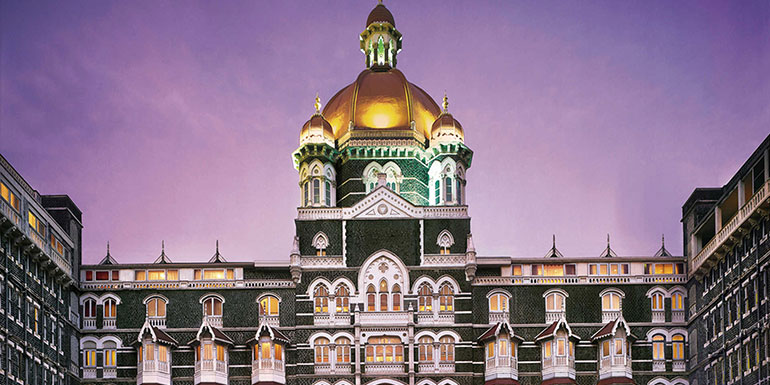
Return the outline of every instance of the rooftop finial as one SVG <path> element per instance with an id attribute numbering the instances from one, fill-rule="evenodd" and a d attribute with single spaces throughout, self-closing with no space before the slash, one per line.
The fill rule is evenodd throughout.
<path id="1" fill-rule="evenodd" d="M 556 247 L 555 234 L 552 235 L 553 240 L 552 243 L 552 247 L 554 248 Z"/>
<path id="2" fill-rule="evenodd" d="M 662 234 L 661 243 L 662 243 L 662 247 L 665 248 L 665 234 Z"/>
<path id="3" fill-rule="evenodd" d="M 164 255 L 165 251 L 165 242 L 166 241 L 162 240 L 162 252 Z"/>
<path id="4" fill-rule="evenodd" d="M 610 247 L 610 235 L 608 232 L 607 237 L 607 246 Z"/>
<path id="5" fill-rule="evenodd" d="M 321 104 L 321 100 L 319 96 L 318 91 L 316 94 L 315 101 L 314 105 L 316 114 L 320 114 Z"/>
<path id="6" fill-rule="evenodd" d="M 108 240 L 107 243 L 107 256 L 110 256 L 110 244 Z"/>
<path id="7" fill-rule="evenodd" d="M 666 235 L 662 234 L 661 239 L 661 245 L 660 249 L 656 252 L 654 256 L 659 257 L 669 257 L 673 255 L 666 249 L 665 244 L 665 236 Z"/>
<path id="8" fill-rule="evenodd" d="M 217 238 L 216 243 L 215 253 L 209 261 L 209 263 L 223 263 L 227 261 L 224 258 L 220 253 L 219 248 L 219 242 Z"/>
<path id="9" fill-rule="evenodd" d="M 548 252 L 545 257 L 548 258 L 559 258 L 563 257 L 563 255 L 556 247 L 555 233 L 552 236 L 552 247 Z"/>
<path id="10" fill-rule="evenodd" d="M 219 254 L 219 242 L 217 238 L 216 243 L 216 253 Z"/>
<path id="11" fill-rule="evenodd" d="M 442 106 L 443 104 L 443 112 L 446 113 L 448 112 L 448 104 L 449 106 L 447 94 L 445 90 L 443 100 Z"/>

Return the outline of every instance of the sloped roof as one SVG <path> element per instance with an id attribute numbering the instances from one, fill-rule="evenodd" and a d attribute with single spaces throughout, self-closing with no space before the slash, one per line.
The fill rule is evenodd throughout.
<path id="1" fill-rule="evenodd" d="M 276 328 L 272 327 L 266 323 L 260 323 L 259 327 L 254 337 L 247 342 L 257 341 L 260 337 L 265 335 L 269 336 L 272 340 L 282 342 L 286 344 L 290 344 L 290 339 L 282 332 Z"/>
<path id="2" fill-rule="evenodd" d="M 204 318 L 204 319 L 196 335 L 195 339 L 188 342 L 188 345 L 191 345 L 199 343 L 204 333 L 208 333 L 212 338 L 216 342 L 222 342 L 230 345 L 234 345 L 233 340 L 222 331 L 218 328 L 213 326 Z"/>
<path id="3" fill-rule="evenodd" d="M 494 338 L 502 332 L 507 332 L 511 337 L 516 339 L 523 340 L 523 339 L 515 334 L 510 326 L 507 322 L 499 322 L 492 326 L 485 331 L 481 336 L 477 338 L 477 341 L 482 342 L 486 340 Z"/>
<path id="4" fill-rule="evenodd" d="M 107 246 L 107 252 L 105 256 L 98 264 L 101 265 L 116 265 L 119 263 L 111 256 L 110 251 L 110 245 L 108 241 Z"/>
<path id="5" fill-rule="evenodd" d="M 536 342 L 541 340 L 555 336 L 556 332 L 561 328 L 565 328 L 569 337 L 579 340 L 580 338 L 576 335 L 572 333 L 571 329 L 564 318 L 560 318 L 559 320 L 555 321 L 535 337 Z"/>
<path id="6" fill-rule="evenodd" d="M 625 320 L 621 317 L 620 317 L 605 324 L 602 328 L 592 335 L 591 342 L 614 336 L 616 332 L 618 327 L 622 326 L 625 330 L 628 339 L 636 340 L 637 339 L 631 332 L 630 328 Z"/>
<path id="7" fill-rule="evenodd" d="M 178 346 L 178 342 L 171 336 L 161 329 L 154 326 L 150 324 L 148 320 L 145 320 L 145 322 L 140 330 L 136 343 L 141 343 L 144 335 L 148 332 L 150 334 L 153 342 L 167 344 L 167 345 Z"/>

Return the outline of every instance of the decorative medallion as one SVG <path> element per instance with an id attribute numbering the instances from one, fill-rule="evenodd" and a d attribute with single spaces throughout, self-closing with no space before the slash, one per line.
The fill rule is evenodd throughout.
<path id="1" fill-rule="evenodd" d="M 377 213 L 381 215 L 385 215 L 388 213 L 388 209 L 387 205 L 383 204 L 381 204 L 377 206 Z"/>

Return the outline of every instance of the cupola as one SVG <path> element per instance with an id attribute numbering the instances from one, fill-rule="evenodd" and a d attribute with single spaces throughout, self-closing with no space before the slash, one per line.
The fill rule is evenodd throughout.
<path id="1" fill-rule="evenodd" d="M 311 143 L 318 144 L 326 143 L 333 148 L 335 140 L 333 130 L 331 125 L 323 116 L 321 112 L 321 106 L 320 97 L 316 95 L 314 106 L 315 108 L 315 112 L 307 122 L 303 126 L 300 133 L 300 145 L 311 144 Z"/>
<path id="2" fill-rule="evenodd" d="M 377 5 L 370 13 L 367 19 L 366 28 L 360 35 L 360 47 L 366 58 L 366 67 L 375 70 L 380 69 L 385 70 L 396 67 L 396 57 L 401 49 L 402 34 L 395 27 L 395 22 L 393 16 L 380 0 Z"/>
<path id="3" fill-rule="evenodd" d="M 443 108 L 441 113 L 432 125 L 431 132 L 431 143 L 463 142 L 464 138 L 464 133 L 461 125 L 448 111 L 448 98 L 445 93 L 442 105 Z"/>

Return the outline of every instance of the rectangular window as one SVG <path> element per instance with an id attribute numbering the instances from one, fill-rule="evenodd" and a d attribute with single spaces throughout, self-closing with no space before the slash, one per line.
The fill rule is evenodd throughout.
<path id="1" fill-rule="evenodd" d="M 17 213 L 20 211 L 20 202 L 18 198 L 4 183 L 0 182 L 0 196 L 2 196 L 2 199 L 6 201 Z"/>
<path id="2" fill-rule="evenodd" d="M 489 342 L 487 345 L 487 357 L 490 358 L 494 357 L 495 349 L 495 343 L 493 342 Z"/>
<path id="3" fill-rule="evenodd" d="M 99 281 L 108 281 L 110 276 L 110 272 L 108 271 L 96 271 L 96 280 Z"/>
<path id="4" fill-rule="evenodd" d="M 622 356 L 624 353 L 624 341 L 621 339 L 615 339 L 615 354 L 619 356 Z"/>
<path id="5" fill-rule="evenodd" d="M 94 277 L 93 275 L 93 271 L 85 271 L 86 281 L 93 281 Z"/>
<path id="6" fill-rule="evenodd" d="M 148 280 L 153 281 L 161 280 L 165 280 L 165 271 L 163 270 L 151 270 L 147 272 L 147 274 Z"/>
<path id="7" fill-rule="evenodd" d="M 113 270 L 111 274 L 112 276 L 112 280 L 115 281 L 119 281 L 119 271 L 117 270 Z"/>
<path id="8" fill-rule="evenodd" d="M 435 205 L 438 205 L 440 202 L 440 181 L 438 180 L 435 181 L 434 191 L 435 201 Z"/>
<path id="9" fill-rule="evenodd" d="M 547 264 L 549 265 L 544 265 L 544 268 L 545 276 L 563 276 L 564 274 L 564 269 L 563 265 Z"/>
<path id="10" fill-rule="evenodd" d="M 576 265 L 574 264 L 568 264 L 564 266 L 565 271 L 565 275 L 568 275 L 572 276 L 576 275 Z"/>
<path id="11" fill-rule="evenodd" d="M 606 264 L 603 264 L 599 265 L 599 275 L 608 275 L 608 267 Z"/>
<path id="12" fill-rule="evenodd" d="M 589 264 L 589 275 L 597 275 L 598 273 L 598 269 L 596 264 Z"/>
<path id="13" fill-rule="evenodd" d="M 543 265 L 532 265 L 531 268 L 532 274 L 533 276 L 537 276 L 542 275 L 543 271 Z"/>
<path id="14" fill-rule="evenodd" d="M 41 221 L 38 218 L 32 211 L 28 211 L 28 220 L 29 226 L 41 235 L 45 236 L 45 224 Z"/>
<path id="15" fill-rule="evenodd" d="M 318 179 L 314 179 L 313 182 L 313 203 L 315 204 L 319 204 L 320 202 L 320 182 Z"/>
<path id="16" fill-rule="evenodd" d="M 753 168 L 753 192 L 755 193 L 761 188 L 764 183 L 764 159 L 760 159 Z"/>
<path id="17" fill-rule="evenodd" d="M 135 280 L 138 281 L 145 281 L 146 277 L 146 274 L 144 270 L 136 270 L 135 273 Z"/>
<path id="18" fill-rule="evenodd" d="M 547 358 L 551 358 L 552 354 L 551 347 L 551 342 L 547 342 L 543 345 L 544 347 L 544 357 Z"/>
<path id="19" fill-rule="evenodd" d="M 512 265 L 512 275 L 515 276 L 521 276 L 522 274 L 522 265 Z"/>
<path id="20" fill-rule="evenodd" d="M 565 348 L 565 342 L 563 339 L 559 339 L 555 342 L 557 342 L 557 354 L 558 356 L 562 356 L 566 355 Z"/>
<path id="21" fill-rule="evenodd" d="M 207 280 L 220 279 L 224 279 L 225 277 L 225 271 L 223 270 L 204 270 L 204 279 Z"/>
<path id="22" fill-rule="evenodd" d="M 167 270 L 166 275 L 167 280 L 171 281 L 175 281 L 178 280 L 178 270 Z"/>
<path id="23" fill-rule="evenodd" d="M 114 349 L 108 349 L 104 351 L 104 365 L 107 367 L 112 367 L 116 366 L 116 350 Z"/>
<path id="24" fill-rule="evenodd" d="M 61 242 L 60 242 L 52 233 L 50 237 L 51 243 L 51 247 L 61 256 L 64 252 L 63 246 Z"/>
<path id="25" fill-rule="evenodd" d="M 325 184 L 325 204 L 327 207 L 331 206 L 331 185 L 329 181 L 326 181 Z"/>
<path id="26" fill-rule="evenodd" d="M 611 341 L 607 340 L 602 343 L 602 357 L 609 357 L 610 355 L 610 342 Z"/>
<path id="27" fill-rule="evenodd" d="M 618 275 L 619 273 L 619 265 L 617 264 L 611 264 L 610 267 L 610 274 L 613 275 Z"/>
<path id="28" fill-rule="evenodd" d="M 207 343 L 203 345 L 203 359 L 206 360 L 212 360 L 213 358 L 213 346 L 211 343 Z"/>
<path id="29" fill-rule="evenodd" d="M 167 362 L 168 357 L 167 356 L 167 350 L 166 346 L 162 345 L 159 345 L 159 361 L 162 362 Z"/>

